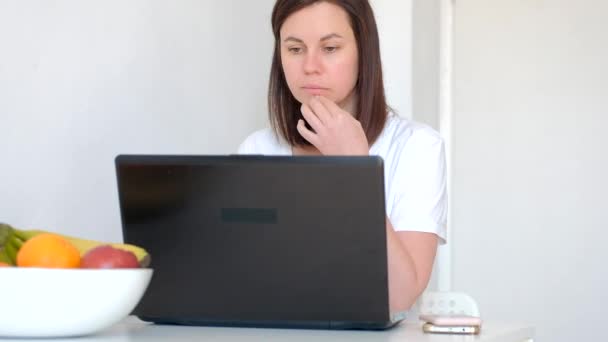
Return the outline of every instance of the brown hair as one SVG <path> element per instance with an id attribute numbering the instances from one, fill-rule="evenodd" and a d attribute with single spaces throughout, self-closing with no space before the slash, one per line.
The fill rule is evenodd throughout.
<path id="1" fill-rule="evenodd" d="M 384 127 L 387 117 L 389 108 L 386 103 L 383 82 L 378 32 L 372 8 L 367 0 L 277 0 L 272 13 L 272 27 L 275 39 L 274 55 L 271 69 L 268 96 L 268 102 L 270 122 L 277 135 L 281 136 L 292 146 L 306 146 L 311 145 L 297 131 L 297 121 L 301 118 L 300 105 L 289 89 L 284 74 L 281 61 L 281 51 L 280 30 L 283 24 L 290 15 L 317 2 L 325 1 L 339 6 L 347 12 L 350 18 L 351 26 L 357 42 L 358 56 L 358 68 L 359 72 L 355 90 L 358 95 L 354 116 L 361 124 L 366 135 L 370 146 L 375 142 Z"/>

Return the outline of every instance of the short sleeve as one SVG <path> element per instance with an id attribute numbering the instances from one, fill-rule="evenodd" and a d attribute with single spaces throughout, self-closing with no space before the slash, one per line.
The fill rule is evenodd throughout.
<path id="1" fill-rule="evenodd" d="M 266 128 L 254 132 L 247 137 L 239 146 L 237 150 L 238 154 L 274 155 L 289 155 L 291 152 L 291 148 L 287 145 L 283 144 L 280 139 L 279 140 L 270 128 Z"/>
<path id="2" fill-rule="evenodd" d="M 249 135 L 245 140 L 241 142 L 242 143 L 238 146 L 237 153 L 240 154 L 253 154 L 255 153 L 253 139 L 254 135 Z"/>
<path id="3" fill-rule="evenodd" d="M 393 202 L 386 205 L 392 205 L 389 217 L 393 226 L 396 231 L 417 231 L 435 233 L 440 239 L 441 244 L 446 243 L 447 233 L 447 179 L 446 172 L 445 147 L 443 140 L 436 132 L 429 129 L 421 129 L 414 132 L 402 148 L 398 156 L 390 190 L 393 194 Z"/>

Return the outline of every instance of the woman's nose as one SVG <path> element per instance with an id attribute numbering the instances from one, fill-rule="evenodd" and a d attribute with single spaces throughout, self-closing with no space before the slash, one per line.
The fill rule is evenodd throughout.
<path id="1" fill-rule="evenodd" d="M 321 62 L 318 53 L 313 51 L 311 51 L 306 54 L 304 61 L 304 71 L 306 74 L 310 74 L 317 73 L 321 72 L 322 68 Z"/>

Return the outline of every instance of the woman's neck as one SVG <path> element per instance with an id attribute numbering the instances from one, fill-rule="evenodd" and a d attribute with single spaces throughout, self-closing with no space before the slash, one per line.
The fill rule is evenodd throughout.
<path id="1" fill-rule="evenodd" d="M 297 156 L 318 156 L 322 155 L 320 151 L 316 148 L 313 146 L 301 147 L 303 146 L 293 146 L 292 149 L 292 155 Z"/>

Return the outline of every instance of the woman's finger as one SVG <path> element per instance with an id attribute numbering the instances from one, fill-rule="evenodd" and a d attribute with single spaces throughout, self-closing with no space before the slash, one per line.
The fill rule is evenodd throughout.
<path id="1" fill-rule="evenodd" d="M 332 119 L 332 115 L 328 111 L 324 105 L 322 104 L 317 96 L 314 96 L 310 99 L 309 103 L 309 107 L 325 126 L 329 125 L 328 124 Z"/>
<path id="2" fill-rule="evenodd" d="M 310 107 L 306 104 L 302 104 L 301 109 L 302 114 L 303 116 L 306 121 L 314 131 L 315 133 L 319 133 L 323 128 L 323 124 L 320 120 L 313 112 Z"/>
<path id="3" fill-rule="evenodd" d="M 297 125 L 297 129 L 301 136 L 309 142 L 314 146 L 318 148 L 318 144 L 319 140 L 318 136 L 313 132 L 308 129 L 305 125 L 304 120 L 300 119 Z"/>
<path id="4" fill-rule="evenodd" d="M 326 111 L 330 113 L 330 115 L 334 116 L 338 114 L 338 113 L 343 110 L 334 102 L 323 96 L 317 96 L 317 100 L 325 107 Z"/>

